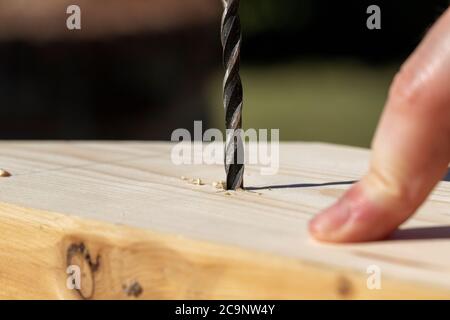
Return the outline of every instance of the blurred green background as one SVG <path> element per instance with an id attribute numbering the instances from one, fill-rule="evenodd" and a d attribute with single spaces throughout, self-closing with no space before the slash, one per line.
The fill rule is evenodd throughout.
<path id="1" fill-rule="evenodd" d="M 325 141 L 342 144 L 369 147 L 386 99 L 391 81 L 402 62 L 417 44 L 427 28 L 446 4 L 432 1 L 350 1 L 242 0 L 241 17 L 244 33 L 244 41 L 242 53 L 242 77 L 244 88 L 244 128 L 279 128 L 281 140 Z M 212 125 L 223 128 L 223 112 L 217 102 L 221 97 L 221 75 L 219 71 L 213 76 L 208 88 Z M 366 25 L 368 4 L 379 4 L 382 15 L 382 30 L 367 30 Z"/>
<path id="2" fill-rule="evenodd" d="M 139 0 L 115 1 L 113 6 L 97 11 L 94 2 L 85 2 L 82 8 L 84 22 L 82 30 L 75 32 L 65 30 L 66 11 L 55 7 L 59 2 L 48 2 L 49 7 L 37 17 L 30 16 L 28 4 L 1 0 L 3 15 L 16 17 L 7 21 L 15 27 L 0 29 L 0 117 L 9 120 L 0 126 L 0 139 L 69 139 L 170 140 L 172 132 L 179 127 L 193 130 L 193 121 L 202 120 L 204 130 L 212 127 L 224 129 L 224 112 L 222 104 L 222 78 L 224 74 L 220 38 L 221 0 Z M 281 140 L 321 141 L 365 147 L 369 147 L 378 120 L 382 111 L 392 79 L 402 63 L 422 39 L 426 31 L 448 6 L 448 0 L 241 0 L 240 12 L 243 34 L 241 62 L 244 91 L 243 128 L 280 129 Z M 381 8 L 381 30 L 369 30 L 366 25 L 368 6 L 374 4 Z M 41 26 L 52 21 L 55 28 L 46 29 Z"/>
<path id="3" fill-rule="evenodd" d="M 265 67 L 257 67 L 245 66 L 242 71 L 242 78 L 244 85 L 244 103 L 243 122 L 245 128 L 255 128 L 280 129 L 280 140 L 291 140 L 324 141 L 341 144 L 369 147 L 375 128 L 386 98 L 388 87 L 397 67 L 388 65 L 378 68 L 372 68 L 354 61 L 343 60 L 333 62 L 321 61 L 293 62 Z M 218 102 L 221 98 L 221 74 L 217 74 L 211 81 L 209 88 L 211 126 L 223 128 L 223 113 Z"/>

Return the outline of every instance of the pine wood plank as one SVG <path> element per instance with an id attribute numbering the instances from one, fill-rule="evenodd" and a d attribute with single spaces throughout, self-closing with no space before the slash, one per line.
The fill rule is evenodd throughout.
<path id="1" fill-rule="evenodd" d="M 223 179 L 223 166 L 174 166 L 170 160 L 171 144 L 136 142 L 109 143 L 103 142 L 1 142 L 0 167 L 9 171 L 13 176 L 0 179 L 0 271 L 0 297 L 25 298 L 277 298 L 375 298 L 450 297 L 450 256 L 444 253 L 450 252 L 450 182 L 442 182 L 416 216 L 391 240 L 377 243 L 337 246 L 319 244 L 309 239 L 306 228 L 308 220 L 321 209 L 330 204 L 349 187 L 349 182 L 359 179 L 368 166 L 368 150 L 322 144 L 282 143 L 280 159 L 281 168 L 277 176 L 260 176 L 257 166 L 247 168 L 246 185 L 254 188 L 254 192 L 239 192 L 229 195 L 214 188 L 210 183 Z M 100 254 L 102 262 L 96 272 L 94 294 L 73 292 L 65 289 L 67 250 L 84 243 L 92 258 Z M 366 268 L 372 265 L 378 266 L 382 272 L 382 290 L 368 290 Z M 198 186 L 181 180 L 180 176 L 201 178 L 206 185 Z M 90 271 L 84 257 L 80 262 Z"/>

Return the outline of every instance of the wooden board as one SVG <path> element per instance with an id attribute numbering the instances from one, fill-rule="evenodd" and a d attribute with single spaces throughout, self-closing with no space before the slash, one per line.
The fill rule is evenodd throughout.
<path id="1" fill-rule="evenodd" d="M 361 149 L 321 144 L 297 143 L 283 143 L 280 152 L 280 172 L 274 176 L 261 176 L 257 166 L 247 167 L 245 182 L 253 191 L 228 194 L 213 187 L 212 182 L 224 179 L 222 165 L 173 165 L 170 159 L 171 144 L 165 143 L 128 142 L 117 143 L 78 142 L 1 142 L 0 167 L 13 175 L 0 181 L 0 298 L 133 298 L 167 299 L 175 298 L 450 298 L 450 182 L 441 182 L 428 201 L 410 221 L 390 240 L 365 244 L 347 245 L 324 245 L 309 239 L 307 224 L 313 215 L 336 200 L 368 167 L 369 151 Z M 80 265 L 84 275 L 80 291 L 68 289 L 66 267 L 72 264 Z M 369 290 L 367 268 L 375 265 L 381 272 L 381 290 Z M 205 184 L 200 186 L 181 180 L 181 176 L 201 179 Z"/>

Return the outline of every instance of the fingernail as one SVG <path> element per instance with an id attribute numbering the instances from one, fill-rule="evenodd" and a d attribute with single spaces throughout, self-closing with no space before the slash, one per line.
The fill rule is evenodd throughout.
<path id="1" fill-rule="evenodd" d="M 310 226 L 311 232 L 315 235 L 324 235 L 329 233 L 334 232 L 341 228 L 349 220 L 351 211 L 348 201 L 346 197 L 342 198 L 335 204 L 324 211 L 311 221 Z"/>

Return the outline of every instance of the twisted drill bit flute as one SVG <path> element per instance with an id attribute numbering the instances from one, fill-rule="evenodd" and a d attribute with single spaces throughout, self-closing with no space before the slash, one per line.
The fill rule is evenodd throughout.
<path id="1" fill-rule="evenodd" d="M 244 161 L 244 147 L 242 139 L 242 120 L 243 90 L 241 80 L 239 73 L 240 67 L 241 33 L 240 19 L 238 14 L 239 4 L 240 0 L 223 0 L 224 7 L 224 11 L 222 19 L 221 35 L 223 50 L 223 63 L 226 70 L 223 86 L 223 93 L 227 133 L 226 134 L 225 154 L 226 186 L 226 190 L 235 190 L 243 187 Z"/>

